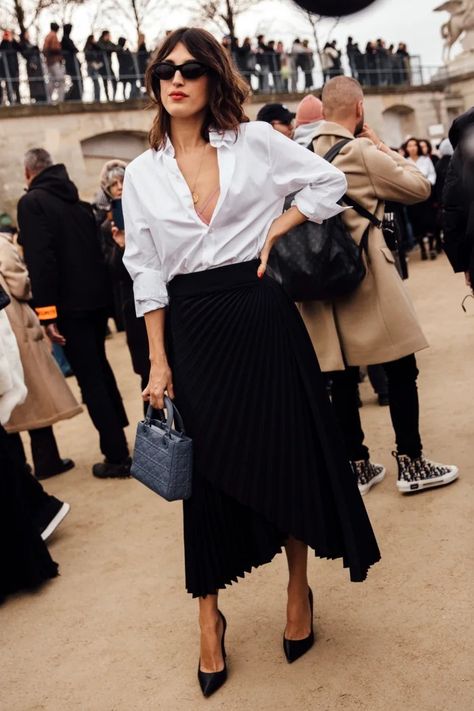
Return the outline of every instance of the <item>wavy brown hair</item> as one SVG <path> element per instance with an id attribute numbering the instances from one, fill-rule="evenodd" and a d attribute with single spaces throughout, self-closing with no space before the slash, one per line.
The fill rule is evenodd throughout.
<path id="1" fill-rule="evenodd" d="M 404 154 L 405 158 L 408 158 L 409 156 L 407 149 L 408 143 L 412 142 L 413 141 L 417 144 L 418 156 L 419 157 L 423 156 L 423 153 L 419 139 L 418 139 L 414 137 L 410 137 L 402 144 L 401 148 Z"/>
<path id="2" fill-rule="evenodd" d="M 155 151 L 164 146 L 166 136 L 170 133 L 170 116 L 161 102 L 159 80 L 154 77 L 154 69 L 157 64 L 164 61 L 179 43 L 183 44 L 195 60 L 209 67 L 208 79 L 209 85 L 209 101 L 201 132 L 204 139 L 208 141 L 210 128 L 220 131 L 233 130 L 237 133 L 240 123 L 249 121 L 244 111 L 243 105 L 249 94 L 248 86 L 234 68 L 226 51 L 210 33 L 203 29 L 183 27 L 170 34 L 158 48 L 147 69 L 145 77 L 146 87 L 154 105 L 158 108 L 149 136 L 150 145 Z"/>

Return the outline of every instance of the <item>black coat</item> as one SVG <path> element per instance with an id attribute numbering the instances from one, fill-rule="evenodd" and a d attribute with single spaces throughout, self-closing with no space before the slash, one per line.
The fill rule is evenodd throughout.
<path id="1" fill-rule="evenodd" d="M 21 51 L 20 44 L 15 40 L 2 40 L 0 43 L 0 78 L 7 78 L 6 69 L 4 63 L 5 62 L 8 69 L 8 77 L 12 79 L 18 79 L 19 75 L 19 63 L 18 56 Z"/>
<path id="2" fill-rule="evenodd" d="M 105 76 L 113 78 L 115 77 L 112 66 L 112 54 L 120 48 L 109 40 L 97 40 L 96 46 L 100 50 L 101 54 L 101 61 L 103 62 L 103 66 L 99 69 L 99 73 Z"/>
<path id="3" fill-rule="evenodd" d="M 145 43 L 141 43 L 138 47 L 137 54 L 137 59 L 139 71 L 140 76 L 145 74 L 150 56 L 150 52 L 148 52 L 147 48 Z"/>
<path id="4" fill-rule="evenodd" d="M 27 192 L 20 200 L 18 206 L 18 222 L 20 233 L 20 240 L 31 279 L 34 305 L 43 321 L 53 319 L 55 309 L 60 314 L 94 310 L 108 306 L 111 299 L 107 284 L 107 273 L 101 250 L 97 227 L 91 205 L 79 199 L 77 188 L 70 180 L 64 165 L 58 164 L 45 169 L 33 179 Z"/>
<path id="5" fill-rule="evenodd" d="M 438 206 L 442 204 L 444 188 L 451 160 L 451 156 L 445 155 L 440 158 L 437 162 L 435 166 L 436 174 L 436 182 L 434 188 L 434 194 L 435 200 Z"/>
<path id="6" fill-rule="evenodd" d="M 77 55 L 79 51 L 75 44 L 68 34 L 65 34 L 61 41 L 61 45 L 65 62 L 65 71 L 67 75 L 74 77 L 80 76 L 80 64 L 77 58 Z"/>
<path id="7" fill-rule="evenodd" d="M 101 225 L 102 237 L 102 244 L 105 260 L 114 289 L 118 292 L 121 314 L 126 333 L 126 337 L 132 361 L 134 372 L 141 376 L 143 388 L 148 381 L 150 366 L 148 340 L 144 318 L 136 316 L 133 288 L 133 282 L 123 263 L 123 251 L 112 238 L 111 224 L 107 218 Z"/>
<path id="8" fill-rule="evenodd" d="M 135 67 L 133 55 L 129 50 L 119 46 L 119 49 L 117 49 L 117 56 L 119 68 L 119 80 L 124 81 L 132 81 L 136 77 L 137 71 Z"/>
<path id="9" fill-rule="evenodd" d="M 45 80 L 42 63 L 41 54 L 38 46 L 34 45 L 27 40 L 23 39 L 19 44 L 21 53 L 26 61 L 26 66 L 29 83 L 30 97 L 38 102 L 47 102 L 47 94 Z"/>
<path id="10" fill-rule="evenodd" d="M 454 121 L 449 134 L 450 141 L 455 150 L 448 169 L 443 194 L 443 211 L 444 249 L 455 272 L 470 272 L 472 284 L 474 282 L 474 155 L 471 147 L 474 137 L 474 109 L 471 109 Z"/>

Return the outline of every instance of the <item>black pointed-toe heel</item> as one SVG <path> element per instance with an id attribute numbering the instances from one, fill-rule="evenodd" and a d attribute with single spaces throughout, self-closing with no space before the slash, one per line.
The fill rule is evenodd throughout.
<path id="1" fill-rule="evenodd" d="M 283 637 L 283 646 L 285 655 L 288 663 L 292 663 L 302 656 L 313 646 L 315 639 L 313 623 L 313 595 L 310 587 L 308 592 L 311 614 L 311 630 L 309 635 L 305 638 L 301 640 L 289 640 Z"/>
<path id="2" fill-rule="evenodd" d="M 221 671 L 208 673 L 201 671 L 200 666 L 200 660 L 198 667 L 198 678 L 201 689 L 204 696 L 208 697 L 215 693 L 224 684 L 227 679 L 226 652 L 225 649 L 225 636 L 227 625 L 226 619 L 220 610 L 218 610 L 223 622 L 223 630 L 221 642 L 221 646 L 224 663 L 224 667 Z"/>

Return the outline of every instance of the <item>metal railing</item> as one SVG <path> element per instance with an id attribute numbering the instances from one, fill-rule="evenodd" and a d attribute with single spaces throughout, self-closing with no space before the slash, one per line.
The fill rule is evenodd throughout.
<path id="1" fill-rule="evenodd" d="M 61 61 L 48 60 L 38 51 L 21 58 L 17 52 L 1 51 L 0 56 L 0 105 L 11 106 L 21 104 L 51 104 L 63 102 L 82 102 L 86 103 L 118 101 L 146 98 L 144 83 L 144 69 L 147 58 L 137 53 L 128 52 L 122 56 L 118 53 L 96 52 L 86 58 L 83 53 L 67 56 L 64 52 Z M 319 88 L 329 79 L 338 74 L 351 74 L 360 81 L 363 86 L 371 88 L 379 87 L 392 88 L 407 86 L 421 86 L 446 77 L 439 68 L 422 66 L 420 58 L 415 56 L 410 58 L 391 55 L 389 60 L 360 55 L 356 62 L 349 60 L 345 73 L 343 66 L 322 69 L 318 56 L 308 53 L 304 55 L 267 53 L 257 54 L 252 52 L 245 57 L 234 55 L 234 63 L 249 85 L 253 94 L 273 94 L 302 93 Z"/>

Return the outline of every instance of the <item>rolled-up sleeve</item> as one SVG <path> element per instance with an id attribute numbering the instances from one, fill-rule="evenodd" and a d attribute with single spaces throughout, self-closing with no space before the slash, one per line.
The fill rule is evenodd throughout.
<path id="1" fill-rule="evenodd" d="M 300 212 L 313 222 L 320 222 L 344 211 L 345 208 L 338 203 L 347 190 L 347 182 L 343 173 L 331 164 L 307 149 L 292 141 L 269 126 L 268 134 L 271 177 L 279 195 L 285 197 L 291 193 L 298 191 L 294 199 L 294 203 Z"/>
<path id="2" fill-rule="evenodd" d="M 125 249 L 123 261 L 133 281 L 133 285 L 136 311 L 137 316 L 143 316 L 145 313 L 166 307 L 168 303 L 168 294 L 160 258 L 145 219 L 145 212 L 141 204 L 134 176 L 127 171 L 125 177 L 122 200 L 125 228 Z"/>

